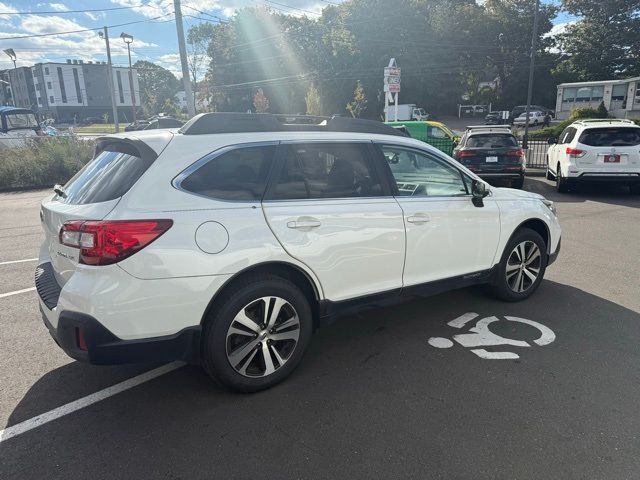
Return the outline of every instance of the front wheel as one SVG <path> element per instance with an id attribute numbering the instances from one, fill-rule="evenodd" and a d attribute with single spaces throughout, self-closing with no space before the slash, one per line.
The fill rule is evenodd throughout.
<path id="1" fill-rule="evenodd" d="M 294 284 L 280 277 L 259 275 L 247 279 L 217 301 L 205 322 L 202 343 L 202 363 L 208 374 L 224 386 L 240 392 L 253 392 L 272 387 L 287 377 L 298 365 L 310 340 L 313 324 L 311 308 L 306 297 Z"/>
<path id="2" fill-rule="evenodd" d="M 567 193 L 569 189 L 568 186 L 567 181 L 562 176 L 562 172 L 560 166 L 558 163 L 555 176 L 556 182 L 556 188 L 557 192 L 562 193 Z"/>
<path id="3" fill-rule="evenodd" d="M 501 261 L 497 267 L 498 271 L 491 286 L 492 292 L 499 298 L 506 301 L 518 301 L 526 299 L 535 292 L 544 276 L 548 259 L 545 242 L 536 231 L 526 228 L 522 228 L 514 234 L 507 244 L 503 253 Z"/>

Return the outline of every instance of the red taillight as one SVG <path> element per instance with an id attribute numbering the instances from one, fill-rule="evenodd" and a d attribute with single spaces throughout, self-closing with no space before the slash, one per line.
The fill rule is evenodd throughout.
<path id="1" fill-rule="evenodd" d="M 81 350 L 86 351 L 88 350 L 85 337 L 84 336 L 83 332 L 80 328 L 76 327 L 75 329 L 76 339 L 76 343 L 77 347 Z"/>
<path id="2" fill-rule="evenodd" d="M 517 149 L 513 150 L 510 150 L 505 153 L 506 156 L 511 157 L 516 157 L 523 158 L 525 157 L 525 153 L 523 149 Z"/>
<path id="3" fill-rule="evenodd" d="M 584 156 L 587 152 L 583 150 L 567 147 L 566 150 L 566 154 L 570 156 L 571 157 L 578 158 Z"/>
<path id="4" fill-rule="evenodd" d="M 466 151 L 462 150 L 457 153 L 457 158 L 461 158 L 472 157 L 476 156 L 477 154 L 471 151 Z"/>
<path id="5" fill-rule="evenodd" d="M 107 265 L 116 263 L 132 255 L 145 247 L 165 233 L 173 224 L 172 220 L 136 220 L 132 221 L 70 221 L 65 223 L 60 230 L 59 237 L 60 243 L 67 246 L 80 249 L 79 259 L 81 263 L 89 265 Z"/>

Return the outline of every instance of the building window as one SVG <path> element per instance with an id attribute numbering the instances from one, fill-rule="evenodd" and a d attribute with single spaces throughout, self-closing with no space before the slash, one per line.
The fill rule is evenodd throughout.
<path id="1" fill-rule="evenodd" d="M 49 75 L 50 74 L 49 69 L 48 67 L 45 67 L 44 71 L 45 75 Z"/>
<path id="2" fill-rule="evenodd" d="M 47 82 L 47 89 L 50 89 L 48 90 L 52 89 L 52 85 L 51 82 Z"/>
<path id="3" fill-rule="evenodd" d="M 83 101 L 80 86 L 79 77 L 78 72 L 76 68 L 74 68 L 73 71 L 74 80 L 76 92 L 77 100 L 78 103 L 82 103 Z"/>
<path id="4" fill-rule="evenodd" d="M 49 96 L 49 103 L 51 104 L 55 103 L 54 98 L 53 96 Z"/>
<path id="5" fill-rule="evenodd" d="M 640 83 L 639 81 L 636 85 L 636 90 L 635 94 L 636 98 L 640 98 Z"/>
<path id="6" fill-rule="evenodd" d="M 120 103 L 124 103 L 124 96 L 122 84 L 121 72 L 117 69 L 116 73 L 118 89 L 119 95 Z"/>
<path id="7" fill-rule="evenodd" d="M 627 84 L 617 84 L 619 85 L 614 85 L 612 89 L 612 101 L 624 101 L 626 98 L 627 88 Z"/>
<path id="8" fill-rule="evenodd" d="M 42 106 L 43 104 L 42 98 L 40 97 L 38 97 L 37 100 L 38 100 L 38 104 Z"/>
<path id="9" fill-rule="evenodd" d="M 58 81 L 59 79 L 60 87 L 61 91 L 62 103 L 67 103 L 67 101 L 66 90 L 63 76 L 61 67 L 57 67 Z"/>
<path id="10" fill-rule="evenodd" d="M 570 102 L 575 102 L 576 88 L 564 88 L 563 91 L 563 100 L 561 100 L 565 103 Z"/>

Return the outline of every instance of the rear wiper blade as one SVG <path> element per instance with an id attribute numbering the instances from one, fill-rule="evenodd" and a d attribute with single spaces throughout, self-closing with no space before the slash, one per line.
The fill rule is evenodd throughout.
<path id="1" fill-rule="evenodd" d="M 63 198 L 67 198 L 67 194 L 63 187 L 59 184 L 57 184 L 53 187 L 53 191 L 58 195 Z"/>

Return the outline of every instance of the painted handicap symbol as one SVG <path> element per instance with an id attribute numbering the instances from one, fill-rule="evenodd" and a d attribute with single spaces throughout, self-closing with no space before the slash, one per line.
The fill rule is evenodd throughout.
<path id="1" fill-rule="evenodd" d="M 489 325 L 500 320 L 495 315 L 479 319 L 474 326 L 469 329 L 469 333 L 458 334 L 453 336 L 453 340 L 462 346 L 471 348 L 471 352 L 484 359 L 518 359 L 519 355 L 515 353 L 506 351 L 500 352 L 491 352 L 479 347 L 492 347 L 505 345 L 519 347 L 528 347 L 533 346 L 526 341 L 506 338 L 489 331 Z M 535 321 L 513 316 L 504 316 L 507 321 L 528 325 L 535 328 L 540 332 L 540 336 L 531 342 L 539 346 L 544 346 L 553 342 L 557 338 L 551 329 Z M 478 317 L 477 313 L 469 312 L 449 322 L 449 326 L 460 329 Z M 452 340 L 441 337 L 430 337 L 427 343 L 436 348 L 451 348 L 454 344 Z"/>

